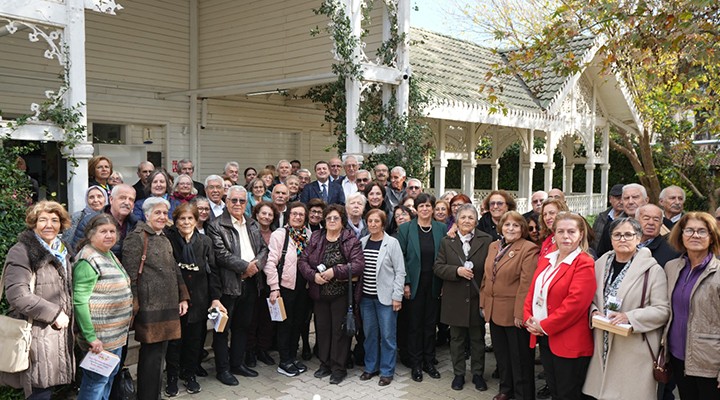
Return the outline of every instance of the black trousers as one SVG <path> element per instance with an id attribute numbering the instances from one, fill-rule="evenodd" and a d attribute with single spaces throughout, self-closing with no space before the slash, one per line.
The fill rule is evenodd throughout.
<path id="1" fill-rule="evenodd" d="M 280 294 L 283 300 L 287 317 L 285 321 L 277 323 L 277 344 L 281 362 L 283 363 L 296 360 L 301 330 L 301 327 L 305 320 L 307 303 L 306 299 L 308 296 L 304 283 L 300 286 L 297 286 L 295 291 L 280 286 Z"/>
<path id="2" fill-rule="evenodd" d="M 539 340 L 541 348 L 541 360 L 545 372 L 546 380 L 548 386 L 553 400 L 580 400 L 586 398 L 582 393 L 582 389 L 591 357 L 565 358 L 554 355 L 550 350 L 547 337 L 540 337 Z"/>
<path id="3" fill-rule="evenodd" d="M 255 304 L 247 338 L 246 351 L 254 353 L 257 351 L 266 351 L 270 349 L 272 345 L 273 337 L 275 333 L 275 327 L 270 318 L 269 310 L 265 299 L 270 296 L 267 292 L 257 298 Z"/>
<path id="4" fill-rule="evenodd" d="M 244 293 L 240 296 L 222 295 L 220 301 L 227 308 L 229 320 L 223 333 L 214 332 L 212 345 L 215 355 L 215 359 L 216 373 L 228 371 L 232 368 L 244 365 L 244 361 L 247 337 L 247 333 L 252 319 L 253 311 L 257 297 L 257 288 L 253 282 L 249 281 L 244 284 Z M 231 340 L 231 347 L 228 347 L 228 336 Z"/>
<path id="5" fill-rule="evenodd" d="M 673 373 L 673 377 L 676 382 L 681 400 L 716 400 L 720 399 L 720 389 L 716 386 L 718 385 L 717 378 L 710 378 L 685 375 L 685 365 L 684 361 L 676 358 L 670 354 L 670 361 Z"/>
<path id="6" fill-rule="evenodd" d="M 423 363 L 428 365 L 432 365 L 432 361 L 435 356 L 435 330 L 438 311 L 438 299 L 432 296 L 432 292 L 433 272 L 421 272 L 418 288 L 414 299 L 410 300 L 409 305 L 409 328 L 407 345 L 411 365 L 414 367 L 421 367 Z"/>
<path id="7" fill-rule="evenodd" d="M 410 357 L 408 347 L 408 342 L 410 319 L 410 301 L 403 296 L 402 305 L 400 311 L 398 312 L 397 327 L 397 334 L 396 334 L 399 359 L 402 363 L 409 363 Z"/>
<path id="8" fill-rule="evenodd" d="M 530 335 L 528 331 L 514 326 L 506 327 L 497 325 L 490 320 L 490 331 L 497 363 L 500 381 L 499 392 L 519 400 L 535 399 L 534 355 L 534 349 L 529 348 Z"/>
<path id="9" fill-rule="evenodd" d="M 322 365 L 334 372 L 346 372 L 345 366 L 349 352 L 349 344 L 352 338 L 347 336 L 342 333 L 341 327 L 348 309 L 348 299 L 346 295 L 342 295 L 329 300 L 321 299 L 314 302 L 314 309 L 316 329 L 316 342 L 318 345 L 318 357 Z"/>
<path id="10" fill-rule="evenodd" d="M 192 323 L 188 323 L 186 317 L 181 317 L 181 339 L 169 341 L 165 358 L 167 375 L 184 378 L 195 376 L 196 372 L 196 368 L 200 363 L 200 357 L 204 342 L 205 334 L 207 330 L 207 325 L 206 320 Z"/>
<path id="11" fill-rule="evenodd" d="M 138 364 L 137 365 L 137 400 L 159 400 L 162 384 L 162 364 L 165 354 L 168 341 L 161 342 L 149 344 L 143 343 L 140 344 Z"/>

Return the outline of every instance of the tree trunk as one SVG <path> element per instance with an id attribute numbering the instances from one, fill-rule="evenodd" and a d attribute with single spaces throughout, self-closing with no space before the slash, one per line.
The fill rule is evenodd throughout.
<path id="1" fill-rule="evenodd" d="M 619 135 L 622 141 L 622 144 L 610 139 L 610 145 L 612 148 L 626 156 L 640 180 L 640 184 L 646 188 L 650 203 L 658 204 L 659 200 L 660 185 L 652 157 L 652 152 L 650 142 L 650 137 L 648 133 L 641 134 L 638 138 L 639 144 L 637 147 L 640 152 L 639 156 L 629 133 L 621 128 L 616 127 Z"/>

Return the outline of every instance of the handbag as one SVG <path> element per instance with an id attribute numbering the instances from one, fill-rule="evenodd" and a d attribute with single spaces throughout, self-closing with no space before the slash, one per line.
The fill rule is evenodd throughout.
<path id="1" fill-rule="evenodd" d="M 647 344 L 653 364 L 653 378 L 660 383 L 666 384 L 670 381 L 672 373 L 671 372 L 670 365 L 666 360 L 664 347 L 661 343 L 658 353 L 656 357 L 648 340 L 645 333 L 642 333 L 642 338 Z M 645 304 L 645 297 L 649 273 L 648 269 L 644 275 L 643 288 L 641 300 L 641 308 L 644 308 Z"/>
<path id="2" fill-rule="evenodd" d="M 135 386 L 130 372 L 128 368 L 122 368 L 115 377 L 109 399 L 114 400 L 136 400 L 136 394 Z"/>
<path id="3" fill-rule="evenodd" d="M 0 371 L 11 373 L 20 372 L 29 368 L 29 356 L 32 337 L 32 332 L 33 319 L 29 317 L 27 321 L 3 315 L 0 315 Z M 33 271 L 29 284 L 31 293 L 35 293 L 36 275 Z M 0 282 L 0 300 L 2 299 L 4 288 L 4 268 Z"/>
<path id="4" fill-rule="evenodd" d="M 348 305 L 348 310 L 344 321 L 341 326 L 341 330 L 343 334 L 349 337 L 354 337 L 357 331 L 353 309 L 353 301 L 352 278 L 352 271 L 351 266 L 352 265 L 348 264 Z"/>

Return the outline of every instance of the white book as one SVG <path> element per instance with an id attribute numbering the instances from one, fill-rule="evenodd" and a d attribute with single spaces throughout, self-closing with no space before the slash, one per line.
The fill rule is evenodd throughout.
<path id="1" fill-rule="evenodd" d="M 111 374 L 120 361 L 120 357 L 107 351 L 104 351 L 100 353 L 94 353 L 89 351 L 81 362 L 80 367 L 107 377 Z"/>

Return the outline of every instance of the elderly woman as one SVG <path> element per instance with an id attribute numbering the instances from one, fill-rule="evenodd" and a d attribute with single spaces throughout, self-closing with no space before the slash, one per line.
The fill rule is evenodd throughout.
<path id="1" fill-rule="evenodd" d="M 327 205 L 323 200 L 319 198 L 315 198 L 310 200 L 307 204 L 308 212 L 308 227 L 314 232 L 322 229 L 323 225 L 323 212 Z"/>
<path id="2" fill-rule="evenodd" d="M 161 169 L 157 169 L 149 175 L 145 189 L 145 191 L 148 197 L 136 201 L 134 206 L 133 213 L 139 220 L 146 221 L 146 217 L 143 205 L 147 198 L 156 198 L 165 200 L 169 203 L 169 208 L 168 212 L 170 217 L 180 201 L 175 199 L 170 196 L 171 190 L 171 179 L 165 171 Z"/>
<path id="3" fill-rule="evenodd" d="M 485 319 L 489 322 L 492 341 L 500 379 L 499 390 L 496 400 L 517 399 L 535 399 L 534 352 L 528 345 L 530 337 L 523 325 L 523 306 L 538 259 L 538 246 L 524 238 L 527 236 L 527 224 L 522 215 L 515 211 L 509 211 L 500 219 L 498 227 L 501 238 L 490 245 L 487 257 L 484 262 L 484 275 L 481 287 L 480 305 Z"/>
<path id="4" fill-rule="evenodd" d="M 172 190 L 172 194 L 171 198 L 175 200 L 179 203 L 185 203 L 193 200 L 197 195 L 197 189 L 194 188 L 193 180 L 190 176 L 185 174 L 181 174 L 174 180 Z"/>
<path id="5" fill-rule="evenodd" d="M 270 289 L 270 302 L 274 304 L 278 298 L 282 298 L 285 308 L 287 319 L 277 324 L 277 344 L 280 357 L 280 362 L 277 369 L 278 373 L 292 377 L 306 371 L 307 367 L 301 362 L 297 360 L 298 342 L 300 337 L 301 326 L 305 319 L 308 295 L 307 290 L 307 281 L 298 271 L 298 259 L 307 245 L 312 232 L 306 227 L 307 217 L 307 208 L 303 203 L 293 202 L 288 205 L 288 224 L 284 227 L 277 229 L 270 237 L 268 260 L 263 269 Z"/>
<path id="6" fill-rule="evenodd" d="M 96 185 L 88 188 L 85 196 L 86 202 L 86 206 L 83 210 L 73 213 L 71 219 L 71 226 L 63 233 L 62 237 L 66 242 L 71 244 L 72 241 L 79 223 L 88 215 L 94 214 L 100 212 L 108 202 L 108 196 L 106 191 L 101 187 Z"/>
<path id="7" fill-rule="evenodd" d="M 438 200 L 436 203 L 433 215 L 434 220 L 443 223 L 447 223 L 450 215 L 449 212 L 450 212 L 449 203 L 444 200 Z"/>
<path id="8" fill-rule="evenodd" d="M 88 163 L 88 170 L 89 182 L 88 186 L 99 186 L 105 190 L 107 195 L 109 196 L 112 188 L 111 184 L 109 183 L 109 179 L 113 172 L 113 165 L 111 160 L 107 157 L 102 155 L 92 157 Z"/>
<path id="9" fill-rule="evenodd" d="M 506 212 L 516 210 L 516 205 L 515 201 L 509 193 L 503 190 L 494 190 L 483 200 L 482 207 L 486 212 L 482 215 L 478 224 L 478 229 L 492 236 L 493 240 L 498 240 L 500 237 L 499 230 L 497 229 L 500 219 Z"/>
<path id="10" fill-rule="evenodd" d="M 397 240 L 384 232 L 387 219 L 385 212 L 378 209 L 371 209 L 366 216 L 369 234 L 361 239 L 365 261 L 360 308 L 365 336 L 364 345 L 365 355 L 364 359 L 365 371 L 360 375 L 360 380 L 368 380 L 379 374 L 379 386 L 386 386 L 392 382 L 395 370 L 397 349 L 396 333 L 397 329 L 397 313 L 401 309 L 406 271 L 402 251 Z"/>
<path id="11" fill-rule="evenodd" d="M 257 178 L 261 179 L 265 184 L 266 188 L 266 190 L 270 191 L 274 185 L 275 174 L 272 169 L 267 168 L 267 165 L 266 168 L 262 170 L 258 173 Z"/>
<path id="12" fill-rule="evenodd" d="M 354 233 L 357 239 L 359 239 L 367 235 L 368 233 L 367 225 L 363 219 L 363 215 L 367 200 L 362 192 L 357 192 L 349 195 L 346 199 L 345 205 L 348 221 L 347 220 L 348 226 Z"/>
<path id="13" fill-rule="evenodd" d="M 211 210 L 209 201 L 206 197 L 200 196 L 196 196 L 191 203 L 195 206 L 198 211 L 198 219 L 196 228 L 200 234 L 205 234 L 205 225 L 209 222 Z"/>
<path id="14" fill-rule="evenodd" d="M 454 197 L 458 195 L 457 191 L 451 190 L 446 192 L 440 197 L 440 200 L 443 200 L 449 203 Z"/>
<path id="15" fill-rule="evenodd" d="M 581 399 L 587 370 L 593 351 L 593 339 L 588 320 L 588 311 L 593 299 L 597 285 L 594 270 L 594 259 L 588 254 L 587 225 L 581 216 L 565 212 L 557 215 L 554 220 L 554 231 L 558 249 L 540 258 L 524 303 L 524 324 L 531 335 L 530 344 L 533 349 L 538 340 L 541 348 L 540 354 L 546 377 L 547 384 L 554 399 Z"/>
<path id="16" fill-rule="evenodd" d="M 717 257 L 720 253 L 720 229 L 710 214 L 703 212 L 687 212 L 676 224 L 670 234 L 669 243 L 682 253 L 681 257 L 667 263 L 665 269 L 668 279 L 668 293 L 671 303 L 671 317 L 665 332 L 666 349 L 681 399 L 720 399 L 720 338 L 718 334 L 720 330 L 720 302 L 718 294 L 720 290 L 720 261 Z"/>
<path id="17" fill-rule="evenodd" d="M 113 171 L 113 172 L 108 179 L 108 183 L 113 187 L 120 184 L 124 183 L 124 180 L 122 174 L 118 171 Z"/>
<path id="18" fill-rule="evenodd" d="M 569 210 L 564 202 L 560 200 L 552 198 L 548 198 L 542 205 L 540 215 L 540 238 L 542 242 L 540 249 L 539 257 L 541 258 L 552 252 L 557 250 L 553 228 L 555 219 L 560 212 L 568 212 Z"/>
<path id="19" fill-rule="evenodd" d="M 298 265 L 301 273 L 309 284 L 309 293 L 314 302 L 314 309 L 320 368 L 313 374 L 317 379 L 330 375 L 330 384 L 340 384 L 347 375 L 346 366 L 351 338 L 342 332 L 341 327 L 348 309 L 348 279 L 360 277 L 364 268 L 364 259 L 360 242 L 350 229 L 345 228 L 347 221 L 344 207 L 334 204 L 327 207 L 324 212 L 325 228 L 313 233 L 307 246 L 300 256 Z M 358 295 L 362 285 L 358 284 L 355 291 L 356 303 Z"/>
<path id="20" fill-rule="evenodd" d="M 181 326 L 181 339 L 169 341 L 166 356 L 167 384 L 165 394 L 172 397 L 178 394 L 178 378 L 182 379 L 187 392 L 192 394 L 200 392 L 201 388 L 196 379 L 196 368 L 200 363 L 207 326 L 207 316 L 208 308 L 215 308 L 227 313 L 219 298 L 210 299 L 210 276 L 211 266 L 214 262 L 214 255 L 211 241 L 207 236 L 199 234 L 196 229 L 200 215 L 195 205 L 185 202 L 176 207 L 173 217 L 174 225 L 164 231 L 172 246 L 173 256 L 182 276 L 190 298 L 187 313 L 180 318 Z"/>
<path id="21" fill-rule="evenodd" d="M 597 288 L 590 312 L 592 316 L 606 316 L 612 324 L 631 324 L 633 329 L 629 336 L 617 335 L 595 327 L 593 334 L 595 348 L 582 392 L 596 399 L 617 399 L 625 397 L 630 386 L 634 398 L 651 399 L 657 395 L 657 383 L 653 378 L 651 357 L 648 350 L 648 344 L 655 356 L 658 352 L 663 329 L 669 317 L 669 303 L 667 293 L 667 280 L 664 272 L 647 248 L 638 249 L 642 234 L 642 228 L 637 220 L 630 218 L 616 218 L 610 225 L 609 230 L 613 248 L 595 262 Z"/>
<path id="22" fill-rule="evenodd" d="M 99 353 L 107 351 L 121 357 L 123 347 L 126 343 L 131 319 L 133 302 L 129 277 L 118 259 L 111 251 L 118 238 L 117 225 L 112 215 L 101 213 L 91 219 L 85 229 L 85 238 L 79 243 L 80 247 L 73 270 L 73 301 L 76 321 L 79 332 L 77 337 L 80 348 L 85 352 Z M 108 377 L 88 370 L 83 371 L 78 400 L 109 399 L 114 377 L 120 368 L 119 363 Z"/>
<path id="23" fill-rule="evenodd" d="M 172 246 L 164 232 L 168 219 L 169 202 L 161 197 L 148 197 L 144 202 L 142 207 L 146 222 L 138 222 L 134 230 L 128 234 L 123 244 L 123 263 L 131 279 L 135 315 L 134 320 L 135 340 L 140 342 L 137 376 L 137 394 L 139 400 L 157 400 L 161 388 L 162 374 L 162 364 L 168 341 L 181 338 L 181 328 L 180 317 L 186 314 L 190 297 L 179 267 L 177 269 Z"/>
<path id="24" fill-rule="evenodd" d="M 11 247 L 7 254 L 3 271 L 4 288 L 9 308 L 7 315 L 24 320 L 33 319 L 30 365 L 27 370 L 14 373 L 0 372 L 0 384 L 23 389 L 25 397 L 35 399 L 50 399 L 53 387 L 71 383 L 74 377 L 75 365 L 71 319 L 73 314 L 72 295 L 72 273 L 71 254 L 58 236 L 60 230 L 69 226 L 70 222 L 68 214 L 60 204 L 50 201 L 40 201 L 28 209 L 25 220 L 27 229 L 19 234 L 17 243 Z"/>
<path id="25" fill-rule="evenodd" d="M 285 185 L 287 186 L 289 195 L 288 202 L 299 201 L 299 197 L 301 189 L 300 188 L 300 178 L 295 175 L 290 175 L 286 178 Z"/>
<path id="26" fill-rule="evenodd" d="M 435 274 L 443 280 L 442 303 L 440 321 L 450 327 L 450 348 L 454 377 L 450 388 L 461 391 L 465 383 L 465 349 L 469 342 L 470 347 L 472 380 L 478 390 L 488 390 L 483 377 L 485 356 L 485 323 L 479 311 L 479 287 L 483 278 L 483 269 L 489 246 L 492 241 L 491 237 L 477 229 L 477 211 L 473 205 L 463 205 L 458 209 L 457 218 L 458 233 L 453 237 L 447 236 L 441 241 L 438 255 L 433 268 Z"/>
<path id="27" fill-rule="evenodd" d="M 264 201 L 268 202 L 272 201 L 270 193 L 266 184 L 262 179 L 258 178 L 254 178 L 248 185 L 248 201 L 246 207 L 245 216 L 250 217 L 253 212 L 253 208 L 259 203 Z"/>
<path id="28" fill-rule="evenodd" d="M 415 206 L 418 212 L 418 218 L 398 226 L 398 238 L 404 255 L 407 274 L 404 289 L 404 297 L 410 300 L 409 305 L 409 314 L 408 345 L 409 361 L 412 367 L 412 379 L 417 382 L 422 382 L 424 370 L 434 379 L 440 379 L 440 374 L 432 363 L 435 356 L 435 328 L 438 312 L 438 302 L 442 281 L 433 274 L 433 265 L 437 256 L 441 241 L 446 234 L 446 226 L 432 219 L 435 200 L 433 196 L 421 192 L 415 200 Z"/>

